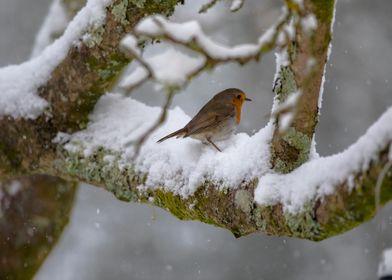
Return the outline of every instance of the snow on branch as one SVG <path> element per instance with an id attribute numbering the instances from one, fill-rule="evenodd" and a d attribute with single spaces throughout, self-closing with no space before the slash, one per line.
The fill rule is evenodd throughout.
<path id="1" fill-rule="evenodd" d="M 377 156 L 385 149 L 391 150 L 390 146 L 392 142 L 392 127 L 389 125 L 392 121 L 392 108 L 389 108 L 368 130 L 358 141 L 343 152 L 332 156 L 320 158 L 308 161 L 295 170 L 288 174 L 268 174 L 259 180 L 259 184 L 255 192 L 255 199 L 259 204 L 266 205 L 271 205 L 281 202 L 284 208 L 292 212 L 296 212 L 302 209 L 306 201 L 317 198 L 321 198 L 336 192 L 336 187 L 347 181 L 350 193 L 355 187 L 354 179 L 356 175 L 367 171 L 372 161 L 377 160 Z M 376 206 L 375 199 L 374 206 Z"/>
<path id="2" fill-rule="evenodd" d="M 86 6 L 68 26 L 63 36 L 48 47 L 39 55 L 24 63 L 19 65 L 11 65 L 6 67 L 0 68 L 0 90 L 1 94 L 0 103 L 0 118 L 4 116 L 10 116 L 14 118 L 24 118 L 35 119 L 47 109 L 50 104 L 45 99 L 38 96 L 37 92 L 39 87 L 43 86 L 47 82 L 55 68 L 63 61 L 66 56 L 68 51 L 73 44 L 77 44 L 82 35 L 90 28 L 100 25 L 105 19 L 105 7 L 112 1 L 108 0 L 89 0 Z M 42 30 L 42 36 L 39 36 L 35 53 L 36 54 L 42 49 L 49 39 L 45 35 L 48 30 Z M 53 22 L 52 13 L 61 14 L 63 13 L 59 3 L 55 2 L 52 6 L 47 21 Z M 58 23 L 60 28 L 64 21 L 63 14 Z"/>
<path id="3" fill-rule="evenodd" d="M 261 36 L 256 44 L 245 44 L 229 47 L 216 42 L 209 38 L 202 30 L 198 22 L 194 21 L 182 23 L 174 23 L 169 21 L 161 16 L 152 16 L 145 19 L 136 26 L 135 33 L 138 37 L 131 35 L 123 41 L 123 47 L 134 57 L 138 60 L 141 65 L 122 83 L 121 87 L 128 92 L 151 78 L 157 82 L 171 88 L 181 88 L 201 72 L 214 67 L 219 64 L 231 62 L 236 62 L 243 64 L 251 60 L 259 60 L 262 55 L 277 47 L 281 47 L 287 43 L 286 36 L 282 35 L 289 20 L 291 14 L 288 9 L 283 9 L 283 14 L 278 21 Z M 142 57 L 137 38 L 145 36 L 167 41 L 186 48 L 197 54 L 197 56 L 190 56 L 179 51 L 171 50 L 159 55 L 148 58 Z M 172 67 L 169 72 L 167 67 Z"/>
<path id="4" fill-rule="evenodd" d="M 212 220 L 215 224 L 230 229 L 237 235 L 260 231 L 270 234 L 280 234 L 316 240 L 320 240 L 353 227 L 370 215 L 368 211 L 376 208 L 374 201 L 375 186 L 371 183 L 376 181 L 380 171 L 389 160 L 388 154 L 392 139 L 392 128 L 388 125 L 392 120 L 392 108 L 386 111 L 365 135 L 344 152 L 328 157 L 312 159 L 288 175 L 277 174 L 271 169 L 269 144 L 273 133 L 273 127 L 271 123 L 252 136 L 241 133 L 221 143 L 224 152 L 219 153 L 193 139 L 175 140 L 157 144 L 157 139 L 189 121 L 189 117 L 179 108 L 168 110 L 168 119 L 145 142 L 136 158 L 134 145 L 128 145 L 141 137 L 161 115 L 162 111 L 160 107 L 149 107 L 131 98 L 116 94 L 106 94 L 97 104 L 87 129 L 71 135 L 59 134 L 56 142 L 63 151 L 56 168 L 81 180 L 105 186 L 118 197 L 124 200 L 148 202 L 167 209 L 177 216 L 184 219 Z M 392 199 L 391 174 L 387 173 L 381 189 L 382 204 Z M 343 225 L 330 233 L 329 228 L 335 225 L 335 219 Z M 351 207 L 357 203 L 368 203 L 360 207 Z M 239 220 L 230 220 L 236 216 Z M 231 218 L 227 220 L 227 212 Z"/>
<path id="5" fill-rule="evenodd" d="M 242 7 L 244 4 L 245 0 L 231 0 L 231 4 L 230 9 L 231 12 L 235 12 L 242 8 Z M 200 8 L 199 13 L 205 13 L 216 4 L 217 4 L 218 1 L 222 1 L 220 0 L 210 0 Z"/>
<path id="6" fill-rule="evenodd" d="M 244 64 L 251 60 L 259 60 L 260 56 L 269 51 L 275 48 L 279 48 L 287 44 L 289 38 L 288 25 L 291 14 L 289 9 L 283 7 L 283 13 L 277 22 L 264 33 L 258 40 L 257 44 L 244 44 L 231 47 L 220 44 L 209 38 L 203 31 L 197 21 L 193 21 L 182 23 L 173 23 L 161 16 L 150 16 L 141 21 L 135 28 L 134 32 L 138 37 L 131 35 L 127 36 L 122 42 L 122 48 L 129 57 L 136 60 L 138 65 L 134 71 L 120 84 L 121 89 L 126 93 L 130 92 L 147 81 L 152 80 L 156 82 L 168 91 L 167 99 L 165 104 L 170 104 L 170 99 L 175 92 L 180 90 L 190 82 L 192 78 L 205 71 L 223 63 L 236 62 Z M 149 57 L 144 57 L 138 43 L 138 38 L 143 37 L 164 40 L 179 46 L 184 47 L 193 52 L 192 56 L 185 53 L 179 50 L 171 48 L 157 55 Z M 165 106 L 161 117 L 157 123 L 153 125 L 151 129 L 137 141 L 137 150 L 139 150 L 145 139 L 165 120 L 166 114 Z"/>
<path id="7" fill-rule="evenodd" d="M 187 123 L 191 119 L 179 108 L 167 111 L 167 119 L 144 143 L 136 159 L 134 143 L 138 141 L 162 116 L 162 108 L 147 106 L 129 97 L 125 97 L 119 94 L 107 94 L 100 99 L 90 119 L 87 129 L 71 135 L 59 134 L 56 140 L 57 143 L 64 143 L 66 150 L 71 153 L 78 153 L 87 157 L 103 149 L 116 155 L 118 163 L 123 168 L 129 168 L 132 162 L 135 173 L 148 174 L 145 184 L 139 186 L 139 190 L 155 189 L 165 185 L 165 189 L 175 194 L 180 194 L 185 197 L 194 193 L 198 187 L 208 181 L 216 183 L 231 189 L 247 183 L 260 176 L 269 170 L 269 160 L 268 143 L 271 137 L 272 127 L 268 126 L 252 137 L 244 133 L 238 134 L 221 143 L 224 153 L 219 153 L 193 139 L 185 139 L 168 141 L 159 144 L 155 142 L 164 135 Z M 259 152 L 264 156 L 260 157 Z"/>
<path id="8" fill-rule="evenodd" d="M 43 173 L 102 186 L 122 200 L 150 203 L 169 210 L 180 219 L 195 219 L 229 229 L 237 236 L 259 231 L 269 234 L 294 236 L 315 240 L 326 238 L 347 230 L 370 218 L 374 211 L 374 183 L 381 171 L 390 160 L 389 155 L 392 136 L 392 109 L 387 110 L 359 141 L 340 154 L 324 158 L 312 159 L 287 175 L 276 174 L 271 165 L 272 154 L 270 148 L 275 128 L 272 122 L 252 136 L 240 133 L 221 143 L 221 154 L 193 139 L 172 140 L 157 145 L 156 140 L 188 122 L 190 118 L 179 107 L 169 111 L 170 95 L 164 108 L 150 107 L 119 93 L 105 93 L 128 60 L 117 50 L 120 40 L 146 13 L 133 5 L 126 20 L 115 20 L 119 14 L 110 14 L 114 8 L 107 8 L 108 1 L 90 0 L 87 5 L 70 24 L 62 37 L 43 51 L 41 55 L 25 64 L 0 70 L 0 79 L 12 78 L 14 88 L 28 92 L 17 96 L 20 103 L 30 101 L 27 93 L 32 93 L 36 97 L 37 88 L 48 82 L 54 87 L 46 92 L 51 108 L 47 118 L 35 118 L 47 107 L 39 108 L 30 121 L 0 118 L 0 175 Z M 131 37 L 125 42 L 131 55 L 140 64 L 133 76 L 133 87 L 149 79 L 155 80 L 174 91 L 183 86 L 195 75 L 217 64 L 232 61 L 242 63 L 259 58 L 267 50 L 287 44 L 287 38 L 292 39 L 288 23 L 290 10 L 256 43 L 230 47 L 216 43 L 205 35 L 197 24 L 191 22 L 184 25 L 172 23 L 158 16 L 149 17 L 136 28 L 136 37 Z M 192 56 L 172 50 L 153 57 L 144 57 L 138 45 L 138 36 L 156 37 L 193 51 Z M 5 113 L 10 115 L 29 116 L 32 110 L 12 101 L 7 81 L 0 80 L 0 115 L 3 115 L 5 106 L 15 106 Z M 312 97 L 317 104 L 320 85 L 318 80 L 309 91 L 298 89 L 301 94 L 298 99 L 281 102 L 283 111 Z M 381 205 L 392 199 L 391 174 L 387 171 L 381 186 Z M 87 27 L 96 23 L 99 18 L 105 37 L 97 41 L 93 35 L 82 36 Z M 164 72 L 164 66 L 169 67 L 168 56 L 177 55 L 179 60 L 173 64 L 173 74 Z M 317 57 L 322 63 L 317 64 L 317 79 L 321 81 L 326 56 Z M 330 27 L 330 19 L 313 24 L 310 18 L 308 25 L 313 28 Z M 308 48 L 313 45 L 307 41 L 297 58 L 309 58 Z M 134 144 L 146 135 L 150 135 L 138 151 Z M 51 73 L 63 58 L 68 64 Z M 320 38 L 323 50 L 328 48 L 329 40 L 321 40 L 325 33 Z M 74 106 L 71 115 L 63 108 L 70 104 Z M 16 80 L 22 72 L 12 74 L 22 70 L 27 80 Z M 90 46 L 80 46 L 80 37 Z M 297 34 L 295 40 L 309 40 Z M 33 77 L 33 71 L 38 71 L 39 77 Z M 42 71 L 43 62 L 50 63 Z M 126 21 L 126 28 L 117 28 Z M 282 79 L 282 84 L 287 86 L 288 80 Z M 89 114 L 88 122 L 82 118 Z M 298 73 L 304 68 L 297 67 Z M 97 68 L 96 63 L 104 64 Z M 68 52 L 71 45 L 73 52 Z"/>

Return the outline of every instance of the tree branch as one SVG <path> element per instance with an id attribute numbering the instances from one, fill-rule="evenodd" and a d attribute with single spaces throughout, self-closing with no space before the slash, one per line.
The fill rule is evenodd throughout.
<path id="1" fill-rule="evenodd" d="M 68 223 L 77 187 L 77 183 L 70 183 L 58 178 L 48 176 L 39 175 L 14 179 L 8 182 L 0 183 L 0 211 L 1 215 L 0 222 L 0 279 L 31 279 L 58 240 L 64 228 Z"/>
<path id="2" fill-rule="evenodd" d="M 305 175 L 286 174 L 277 182 L 283 182 L 274 188 L 283 192 L 299 192 L 304 198 L 299 209 L 292 211 L 286 208 L 286 201 L 277 199 L 276 201 L 259 203 L 257 192 L 270 189 L 268 174 L 251 181 L 245 181 L 235 188 L 224 188 L 220 183 L 206 180 L 194 192 L 187 196 L 178 195 L 170 186 L 143 187 L 154 174 L 145 173 L 135 170 L 133 163 L 122 161 L 120 151 L 115 151 L 102 146 L 85 157 L 83 150 L 74 149 L 71 141 L 62 142 L 64 149 L 60 151 L 61 156 L 56 162 L 57 171 L 63 172 L 63 176 L 70 176 L 86 182 L 104 187 L 120 200 L 152 204 L 166 209 L 180 219 L 193 219 L 228 229 L 238 237 L 254 232 L 261 232 L 271 235 L 281 235 L 298 237 L 313 240 L 321 240 L 344 232 L 373 217 L 376 209 L 375 198 L 375 184 L 380 173 L 389 160 L 388 156 L 392 137 L 390 129 L 386 128 L 380 132 L 380 137 L 388 140 L 382 144 L 377 144 L 371 161 L 366 162 L 366 157 L 359 159 L 355 167 L 340 178 L 336 174 L 324 175 L 316 172 L 321 166 L 340 165 L 345 166 L 349 164 L 343 160 L 339 161 L 321 157 L 318 161 L 311 161 L 295 171 Z M 392 173 L 387 171 L 381 187 L 381 206 L 392 199 Z M 341 156 L 348 162 L 352 161 L 351 153 L 363 150 L 361 140 Z M 306 182 L 302 177 L 318 175 L 314 181 Z M 383 116 L 389 121 L 392 117 L 391 110 Z M 329 191 L 322 192 L 323 186 L 328 183 L 335 184 L 327 187 Z M 308 185 L 306 190 L 296 188 L 298 184 Z M 372 133 L 368 133 L 364 138 L 373 139 Z M 84 137 L 79 137 L 73 141 L 80 143 Z M 256 201 L 253 194 L 256 189 Z M 294 183 L 294 177 L 298 182 Z"/>
<path id="3" fill-rule="evenodd" d="M 126 97 L 114 94 L 101 95 L 111 87 L 123 67 L 130 61 L 119 49 L 120 40 L 144 15 L 158 12 L 169 15 L 178 1 L 146 2 L 142 8 L 131 1 L 117 0 L 106 8 L 106 20 L 98 26 L 90 27 L 78 44 L 73 44 L 62 63 L 57 66 L 48 82 L 39 89 L 40 94 L 50 105 L 48 110 L 35 119 L 23 119 L 3 118 L 0 122 L 0 168 L 0 175 L 2 179 L 20 174 L 32 174 L 41 173 L 84 182 L 103 187 L 122 200 L 154 204 L 168 210 L 181 219 L 194 219 L 229 229 L 237 236 L 259 231 L 268 234 L 294 236 L 314 240 L 321 240 L 345 231 L 370 218 L 374 213 L 374 186 L 379 174 L 389 160 L 392 131 L 387 124 L 391 122 L 391 110 L 387 111 L 384 115 L 364 137 L 348 151 L 342 154 L 343 158 L 322 158 L 307 163 L 286 175 L 271 173 L 268 144 L 273 136 L 273 144 L 284 142 L 290 144 L 284 136 L 279 136 L 268 126 L 253 136 L 237 135 L 230 140 L 233 145 L 222 153 L 217 154 L 189 140 L 174 144 L 166 143 L 158 146 L 153 139 L 171 129 L 169 120 L 143 146 L 138 157 L 131 160 L 135 148 L 124 145 L 125 140 L 134 139 L 146 132 L 156 120 L 162 110 L 146 106 Z M 302 92 L 292 126 L 299 131 L 293 137 L 305 135 L 308 140 L 301 151 L 307 156 L 316 121 L 318 99 L 327 48 L 329 43 L 333 1 L 304 1 L 305 16 L 310 11 L 315 12 L 318 24 L 316 33 L 308 39 L 299 28 L 296 34 L 295 56 L 290 55 L 290 66 L 279 70 L 283 88 L 293 89 L 292 84 Z M 381 189 L 381 205 L 392 199 L 391 174 L 387 171 Z M 328 176 L 317 171 L 322 164 L 349 166 L 342 172 Z M 177 124 L 190 119 L 177 109 L 168 112 L 168 118 L 175 119 Z M 300 182 L 307 187 L 301 192 L 292 181 L 311 175 L 314 181 Z M 312 79 L 304 74 L 310 54 L 315 56 L 316 63 L 311 65 Z M 366 155 L 362 155 L 365 145 L 371 146 Z M 316 47 L 311 47 L 311 40 L 316 40 Z M 295 202 L 297 196 L 289 197 L 294 193 L 302 198 Z M 273 157 L 278 158 L 275 145 Z M 276 90 L 281 95 L 285 94 L 283 90 Z M 299 207 L 291 210 L 293 204 Z M 350 166 L 348 159 L 355 164 Z M 88 117 L 95 105 L 94 112 Z"/>
<path id="4" fill-rule="evenodd" d="M 281 115 L 277 115 L 276 126 L 271 146 L 272 160 L 272 164 L 275 171 L 283 173 L 287 173 L 293 170 L 308 160 L 311 146 L 318 118 L 319 107 L 322 91 L 324 71 L 331 39 L 331 29 L 335 0 L 318 1 L 310 0 L 303 0 L 303 7 L 300 7 L 298 15 L 293 18 L 293 27 L 295 30 L 295 37 L 278 59 L 278 72 L 274 84 L 274 91 L 276 95 L 276 103 L 284 103 L 290 95 L 299 92 L 301 93 L 296 106 L 290 126 L 286 129 L 285 133 L 281 133 L 279 126 L 281 122 Z"/>
<path id="5" fill-rule="evenodd" d="M 169 15 L 174 11 L 174 6 L 182 1 L 180 0 L 161 1 L 162 3 L 150 0 L 139 6 L 130 1 L 116 0 L 107 7 L 105 22 L 97 26 L 86 26 L 88 36 L 79 38 L 80 42 L 70 48 L 66 57 L 52 72 L 50 80 L 38 89 L 39 95 L 47 101 L 50 106 L 46 111 L 35 120 L 23 119 L 0 119 L 0 127 L 3 131 L 0 136 L 0 158 L 4 160 L 0 167 L 0 179 L 21 174 L 27 174 L 50 168 L 56 156 L 56 146 L 51 142 L 60 131 L 69 133 L 74 132 L 86 127 L 88 120 L 88 115 L 101 95 L 105 93 L 115 82 L 121 71 L 130 61 L 119 48 L 120 41 L 135 25 L 138 21 L 146 15 L 158 13 Z"/>

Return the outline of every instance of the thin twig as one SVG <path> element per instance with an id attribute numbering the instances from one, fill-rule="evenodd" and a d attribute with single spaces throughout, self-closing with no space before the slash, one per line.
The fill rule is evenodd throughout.
<path id="1" fill-rule="evenodd" d="M 168 92 L 166 100 L 161 113 L 157 121 L 140 137 L 136 140 L 135 145 L 135 151 L 134 156 L 135 158 L 139 155 L 141 147 L 143 144 L 153 132 L 157 129 L 166 121 L 167 115 L 168 110 L 172 102 L 175 92 L 176 91 L 172 90 Z"/>
<path id="2" fill-rule="evenodd" d="M 211 8 L 219 1 L 221 0 L 211 0 L 205 4 L 204 3 L 200 9 L 199 8 L 199 13 L 205 13 Z"/>
<path id="3" fill-rule="evenodd" d="M 207 69 L 211 69 L 220 64 L 231 62 L 236 62 L 242 65 L 252 60 L 259 60 L 262 55 L 277 47 L 283 47 L 289 40 L 287 39 L 288 35 L 285 36 L 286 40 L 279 42 L 279 35 L 285 32 L 285 27 L 288 23 L 292 15 L 292 11 L 289 7 L 280 18 L 278 22 L 273 25 L 273 33 L 263 42 L 258 44 L 256 50 L 248 52 L 238 53 L 233 52 L 225 57 L 214 56 L 203 43 L 199 35 L 205 40 L 210 40 L 204 33 L 194 34 L 188 41 L 183 41 L 167 30 L 165 26 L 166 21 L 157 17 L 153 17 L 154 22 L 161 30 L 159 38 L 180 46 L 185 47 L 204 56 L 206 61 L 198 67 L 194 68 L 191 72 L 186 75 L 186 79 L 181 85 L 175 84 L 164 85 L 171 89 L 169 92 L 161 114 L 156 123 L 134 142 L 135 146 L 135 158 L 140 152 L 141 146 L 154 131 L 163 124 L 166 119 L 168 109 L 176 92 L 183 88 L 195 77 Z M 147 75 L 135 83 L 130 86 L 126 86 L 122 87 L 124 91 L 129 92 L 140 86 L 146 81 L 151 80 L 162 83 L 162 81 L 158 81 L 153 69 L 150 65 L 141 55 L 138 49 L 130 47 L 123 48 L 126 55 L 135 59 L 140 63 L 141 67 L 147 71 Z M 157 38 L 139 31 L 135 38 L 139 35 L 153 38 Z"/>
<path id="4" fill-rule="evenodd" d="M 190 41 L 184 42 L 180 40 L 165 30 L 165 27 L 162 21 L 155 17 L 153 19 L 156 24 L 161 28 L 163 34 L 158 38 L 180 46 L 185 47 L 205 57 L 205 62 L 186 75 L 186 80 L 180 85 L 178 84 L 166 85 L 172 87 L 183 88 L 195 77 L 206 70 L 212 69 L 221 64 L 232 62 L 236 62 L 242 65 L 252 60 L 260 60 L 261 56 L 267 53 L 277 47 L 282 47 L 281 44 L 286 44 L 288 40 L 286 40 L 282 43 L 278 42 L 278 37 L 284 30 L 285 24 L 287 24 L 291 16 L 291 12 L 287 12 L 286 15 L 282 16 L 279 21 L 275 24 L 274 31 L 270 39 L 259 45 L 257 51 L 246 54 L 233 54 L 227 57 L 219 57 L 211 55 L 196 36 L 193 36 Z M 148 73 L 148 75 L 136 83 L 132 83 L 131 85 L 125 85 L 121 87 L 123 92 L 127 93 L 127 94 L 143 84 L 147 81 L 152 80 L 156 82 L 162 82 L 157 80 L 154 74 L 154 71 L 145 59 L 130 48 L 124 47 L 124 52 L 129 56 L 136 59 Z M 146 34 L 140 32 L 139 35 L 151 37 Z"/>

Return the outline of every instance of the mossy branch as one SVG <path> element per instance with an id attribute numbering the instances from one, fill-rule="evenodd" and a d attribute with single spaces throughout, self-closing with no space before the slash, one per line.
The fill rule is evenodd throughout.
<path id="1" fill-rule="evenodd" d="M 142 5 L 137 1 L 116 0 L 107 9 L 106 23 L 90 31 L 90 40 L 78 47 L 71 48 L 66 58 L 54 71 L 50 80 L 40 90 L 40 95 L 50 103 L 50 111 L 34 120 L 4 118 L 0 120 L 0 179 L 22 174 L 34 174 L 41 173 L 59 177 L 68 180 L 76 180 L 103 187 L 121 200 L 153 204 L 168 210 L 180 219 L 194 219 L 228 229 L 238 237 L 254 232 L 262 232 L 267 234 L 292 236 L 314 240 L 321 240 L 345 231 L 367 220 L 375 213 L 374 194 L 374 187 L 379 174 L 388 161 L 389 143 L 380 149 L 366 170 L 356 170 L 354 176 L 354 185 L 351 189 L 347 187 L 349 178 L 337 186 L 335 193 L 323 198 L 313 198 L 306 202 L 302 210 L 295 214 L 284 211 L 283 205 L 279 203 L 268 206 L 257 205 L 254 201 L 254 190 L 258 182 L 256 179 L 235 189 L 226 189 L 211 182 L 203 182 L 195 193 L 185 198 L 167 190 L 162 185 L 142 191 L 137 187 L 144 183 L 148 174 L 136 173 L 132 161 L 126 167 L 119 165 L 120 154 L 102 148 L 87 156 L 81 153 L 67 151 L 64 147 L 64 143 L 54 143 L 53 139 L 60 132 L 72 133 L 86 126 L 88 116 L 100 96 L 109 89 L 129 60 L 118 48 L 121 39 L 143 16 L 157 12 L 167 15 L 173 11 L 175 5 L 182 1 L 144 1 Z M 297 114 L 292 127 L 297 130 L 289 137 L 295 144 L 295 138 L 305 135 L 308 139 L 305 146 L 309 146 L 317 118 L 317 102 L 325 60 L 330 38 L 331 13 L 317 12 L 319 2 L 305 1 L 305 11 L 315 11 L 319 23 L 316 36 L 307 39 L 298 32 L 295 39 L 298 44 L 293 44 L 297 51 L 289 70 L 298 88 L 303 89 Z M 392 199 L 391 174 L 387 172 L 381 188 L 381 205 Z M 310 79 L 301 72 L 310 53 L 316 56 L 316 70 L 312 70 L 314 79 Z M 290 143 L 281 136 L 276 136 L 273 143 Z M 316 50 L 309 51 L 311 40 L 319 41 Z M 300 124 L 301 116 L 310 120 Z M 309 148 L 299 145 L 291 145 L 305 150 Z M 104 159 L 110 155 L 114 160 L 110 162 Z M 333 7 L 334 1 L 324 1 Z M 290 85 L 290 81 L 283 81 L 284 86 Z M 284 152 L 289 152 L 283 144 Z"/>
<path id="2" fill-rule="evenodd" d="M 331 39 L 331 29 L 335 0 L 304 0 L 293 23 L 295 30 L 295 36 L 292 41 L 287 47 L 283 55 L 287 56 L 287 63 L 280 66 L 277 77 L 275 81 L 274 90 L 278 104 L 284 103 L 290 95 L 299 92 L 301 93 L 294 111 L 292 120 L 288 130 L 282 133 L 280 129 L 281 115 L 278 115 L 276 119 L 276 127 L 273 138 L 271 147 L 272 157 L 272 164 L 275 171 L 287 174 L 308 160 L 311 146 L 318 119 L 320 94 L 321 94 L 324 71 Z"/>
<path id="3" fill-rule="evenodd" d="M 283 206 L 280 202 L 269 206 L 258 206 L 254 201 L 254 190 L 258 183 L 258 178 L 235 189 L 223 187 L 208 181 L 200 185 L 195 193 L 185 198 L 161 186 L 143 191 L 138 187 L 144 184 L 149 174 L 135 172 L 132 163 L 119 167 L 120 154 L 102 148 L 87 157 L 80 153 L 68 152 L 59 145 L 58 154 L 53 172 L 60 176 L 72 178 L 95 185 L 100 186 L 111 192 L 119 199 L 125 201 L 151 204 L 166 209 L 181 220 L 196 220 L 230 230 L 237 237 L 256 232 L 261 232 L 269 235 L 288 236 L 297 237 L 312 240 L 322 240 L 344 232 L 368 220 L 376 214 L 375 193 L 376 183 L 380 173 L 388 162 L 389 144 L 380 150 L 366 170 L 357 170 L 351 176 L 335 187 L 335 192 L 325 197 L 313 198 L 307 201 L 301 211 L 294 214 L 283 210 Z M 392 172 L 386 172 L 381 187 L 381 206 L 392 199 Z M 104 160 L 110 155 L 114 160 Z"/>
<path id="4" fill-rule="evenodd" d="M 106 21 L 100 25 L 89 28 L 89 40 L 81 40 L 79 45 L 70 48 L 66 57 L 54 70 L 49 81 L 39 89 L 39 95 L 48 101 L 50 108 L 36 120 L 0 118 L 0 129 L 4 129 L 0 135 L 0 158 L 4 158 L 4 164 L 0 164 L 0 179 L 35 172 L 43 172 L 51 166 L 55 158 L 56 147 L 52 142 L 59 131 L 71 133 L 86 127 L 89 115 L 98 99 L 114 85 L 121 72 L 130 60 L 119 48 L 120 42 L 144 16 L 159 13 L 165 15 L 170 15 L 177 4 L 182 3 L 182 0 L 157 1 L 153 0 L 140 1 L 122 0 L 115 0 L 106 8 Z"/>

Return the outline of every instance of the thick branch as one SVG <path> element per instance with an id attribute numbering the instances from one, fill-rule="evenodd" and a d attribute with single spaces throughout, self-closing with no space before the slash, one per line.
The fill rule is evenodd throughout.
<path id="1" fill-rule="evenodd" d="M 153 0 L 145 1 L 143 5 L 136 5 L 131 1 L 117 0 L 107 7 L 106 20 L 99 26 L 92 26 L 87 32 L 88 36 L 80 39 L 80 43 L 72 47 L 65 58 L 54 70 L 49 81 L 39 89 L 39 95 L 50 103 L 50 108 L 43 114 L 35 120 L 0 118 L 0 158 L 2 162 L 0 166 L 0 177 L 10 177 L 20 174 L 26 174 L 52 168 L 52 163 L 55 158 L 55 147 L 52 143 L 52 139 L 61 131 L 71 133 L 86 127 L 88 116 L 100 96 L 106 92 L 113 85 L 121 71 L 129 62 L 128 58 L 123 54 L 119 48 L 120 41 L 143 16 L 158 13 L 169 15 L 174 11 L 174 7 L 180 0 L 163 1 L 159 3 Z"/>
<path id="2" fill-rule="evenodd" d="M 289 95 L 299 91 L 301 95 L 298 100 L 291 124 L 284 134 L 279 128 L 281 119 L 278 115 L 277 123 L 271 147 L 272 153 L 272 164 L 275 170 L 282 173 L 288 173 L 308 160 L 310 149 L 318 118 L 319 103 L 323 79 L 325 65 L 327 61 L 328 50 L 331 39 L 331 29 L 334 7 L 334 0 L 317 1 L 311 0 L 303 0 L 303 7 L 295 24 L 296 33 L 295 38 L 287 48 L 287 64 L 281 65 L 275 84 L 274 89 L 277 101 L 281 103 L 285 102 Z M 316 22 L 316 26 L 311 25 L 312 17 L 315 17 Z"/>
<path id="3" fill-rule="evenodd" d="M 357 169 L 341 181 L 330 187 L 336 191 L 326 196 L 317 196 L 315 192 L 304 203 L 303 207 L 296 212 L 287 211 L 283 202 L 278 201 L 265 205 L 258 205 L 254 200 L 254 191 L 259 181 L 263 181 L 264 177 L 242 184 L 235 189 L 230 188 L 222 190 L 222 185 L 208 181 L 203 182 L 194 194 L 184 197 L 175 193 L 170 187 L 160 186 L 145 188 L 141 188 L 149 178 L 149 174 L 135 171 L 131 164 L 123 165 L 120 154 L 106 149 L 99 149 L 88 156 L 83 156 L 83 152 L 71 152 L 64 149 L 60 151 L 61 156 L 56 162 L 56 168 L 65 177 L 69 176 L 88 183 L 101 186 L 112 192 L 119 200 L 145 203 L 149 203 L 166 209 L 180 219 L 187 219 L 197 220 L 228 229 L 233 232 L 236 236 L 240 236 L 255 232 L 261 232 L 271 235 L 281 235 L 298 237 L 313 240 L 321 240 L 344 232 L 373 217 L 376 209 L 375 198 L 375 183 L 382 169 L 388 161 L 389 143 L 381 147 L 366 169 Z M 392 173 L 388 171 L 382 183 L 381 194 L 381 205 L 392 199 Z M 314 174 L 324 158 L 307 171 Z M 310 190 L 317 190 L 321 185 L 314 185 Z M 329 182 L 320 178 L 320 184 L 324 184 Z"/>
<path id="4" fill-rule="evenodd" d="M 8 182 L 0 183 L 0 279 L 31 279 L 56 243 L 64 228 L 68 223 L 77 187 L 77 183 L 70 183 L 58 178 L 47 176 L 39 175 L 14 179 Z"/>
<path id="5" fill-rule="evenodd" d="M 195 219 L 229 229 L 237 236 L 259 231 L 269 234 L 293 236 L 315 240 L 320 240 L 344 231 L 366 220 L 374 214 L 374 183 L 388 160 L 389 147 L 392 137 L 388 127 L 378 126 L 379 135 L 369 135 L 373 139 L 379 137 L 380 141 L 372 153 L 354 168 L 330 187 L 333 191 L 326 196 L 317 196 L 315 191 L 304 201 L 301 209 L 295 212 L 287 210 L 287 206 L 283 200 L 257 204 L 257 193 L 270 173 L 268 156 L 266 162 L 261 162 L 259 153 L 255 162 L 248 160 L 255 152 L 245 155 L 249 163 L 260 164 L 259 170 L 244 170 L 245 177 L 235 185 L 226 186 L 224 178 L 212 178 L 206 170 L 196 190 L 188 189 L 182 164 L 194 163 L 183 159 L 168 180 L 147 186 L 147 182 L 153 180 L 153 168 L 144 171 L 137 168 L 139 162 L 143 162 L 145 153 L 132 162 L 127 155 L 130 150 L 121 143 L 124 139 L 142 133 L 140 119 L 154 119 L 156 111 L 160 110 L 143 106 L 132 100 L 108 94 L 97 105 L 97 100 L 112 84 L 128 60 L 118 49 L 120 39 L 143 15 L 159 11 L 168 15 L 178 1 L 165 1 L 160 4 L 147 1 L 142 8 L 127 1 L 117 1 L 108 7 L 105 23 L 88 31 L 88 36 L 70 49 L 64 61 L 56 68 L 47 84 L 41 87 L 40 94 L 50 103 L 50 109 L 35 120 L 0 119 L 0 178 L 22 173 L 42 173 L 80 181 L 104 187 L 122 200 L 150 203 L 169 210 L 180 219 Z M 317 5 L 317 17 L 321 31 L 309 39 L 299 32 L 296 36 L 295 54 L 289 68 L 282 68 L 281 77 L 285 88 L 292 82 L 302 91 L 297 114 L 292 125 L 298 130 L 293 137 L 305 135 L 308 140 L 303 150 L 307 156 L 317 114 L 317 103 L 326 52 L 329 42 L 331 13 Z M 158 145 L 152 140 L 143 147 L 151 154 L 150 161 L 159 161 L 167 172 L 173 163 L 173 150 Z M 197 150 L 192 142 L 184 143 L 175 147 L 186 152 L 198 152 L 211 161 L 215 158 L 232 159 L 231 155 L 244 154 L 243 145 L 238 145 L 229 151 L 219 154 L 208 154 L 201 147 Z M 391 176 L 388 172 L 383 182 L 381 203 L 392 199 Z M 316 63 L 310 79 L 302 71 L 310 58 L 309 53 L 315 56 Z M 86 130 L 78 130 L 87 126 L 87 116 L 95 104 L 98 115 L 93 116 Z M 259 133 L 254 139 L 270 140 L 268 127 Z M 312 3 L 305 1 L 305 11 L 316 10 Z M 236 138 L 242 144 L 241 137 L 253 145 L 252 138 L 243 135 Z M 321 188 L 324 181 L 311 186 L 313 191 Z M 320 40 L 318 48 L 313 49 L 312 40 Z M 390 122 L 391 112 L 386 112 L 386 121 Z M 109 140 L 106 134 L 118 133 Z M 333 7 L 333 1 L 326 1 L 328 7 Z M 282 141 L 291 145 L 283 136 L 278 142 Z M 170 186 L 170 181 L 175 180 L 176 186 Z M 256 145 L 258 152 L 264 148 Z M 122 113 L 113 119 L 117 111 Z M 310 119 L 306 119 L 305 113 L 309 113 Z M 312 167 L 309 173 L 317 169 Z M 187 119 L 182 115 L 180 120 Z"/>

